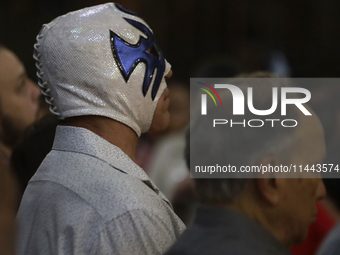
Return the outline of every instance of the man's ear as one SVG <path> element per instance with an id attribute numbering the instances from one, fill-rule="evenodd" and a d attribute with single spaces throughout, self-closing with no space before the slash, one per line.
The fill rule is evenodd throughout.
<path id="1" fill-rule="evenodd" d="M 258 178 L 255 183 L 256 183 L 260 195 L 264 200 L 265 202 L 270 204 L 271 205 L 275 205 L 279 202 L 280 196 L 280 179 L 277 178 L 269 173 L 267 176 L 260 176 L 261 177 L 266 177 L 264 178 Z M 258 163 L 267 166 L 269 165 L 274 167 L 274 166 L 278 165 L 278 161 L 277 158 L 271 155 L 268 155 L 261 158 Z"/>
<path id="2" fill-rule="evenodd" d="M 278 179 L 276 178 L 260 178 L 256 180 L 257 186 L 259 192 L 261 197 L 263 198 L 265 202 L 269 203 L 270 205 L 274 205 L 278 204 L 280 198 L 279 193 L 278 186 Z"/>

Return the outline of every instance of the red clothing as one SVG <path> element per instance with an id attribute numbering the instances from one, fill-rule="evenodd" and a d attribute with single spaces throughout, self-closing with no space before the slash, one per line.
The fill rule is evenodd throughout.
<path id="1" fill-rule="evenodd" d="M 335 225 L 335 221 L 330 215 L 324 208 L 321 203 L 317 202 L 317 206 L 318 210 L 317 219 L 310 227 L 306 240 L 302 243 L 293 247 L 291 250 L 292 254 L 297 255 L 314 255 L 319 247 L 321 243 L 328 233 Z"/>

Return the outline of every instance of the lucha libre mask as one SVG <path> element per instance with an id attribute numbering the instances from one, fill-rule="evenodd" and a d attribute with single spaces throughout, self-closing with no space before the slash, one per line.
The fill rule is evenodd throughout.
<path id="1" fill-rule="evenodd" d="M 149 130 L 157 103 L 163 91 L 166 87 L 164 76 L 169 72 L 171 68 L 157 47 L 151 30 L 143 20 L 124 8 L 113 3 L 108 3 L 73 12 L 63 15 L 44 25 L 39 34 L 35 45 L 34 57 L 36 61 L 38 81 L 47 102 L 50 104 L 50 111 L 62 119 L 75 116 L 90 115 L 106 116 L 125 124 L 133 129 L 138 135 Z"/>

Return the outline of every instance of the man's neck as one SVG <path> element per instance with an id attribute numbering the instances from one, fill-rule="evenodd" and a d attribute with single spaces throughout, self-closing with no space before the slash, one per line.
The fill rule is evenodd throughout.
<path id="1" fill-rule="evenodd" d="M 263 227 L 269 231 L 275 238 L 277 240 L 284 246 L 289 248 L 293 245 L 287 242 L 288 238 L 284 230 L 285 226 L 279 224 L 275 224 L 270 220 L 268 218 L 268 212 L 259 206 L 260 201 L 257 200 L 253 193 L 246 193 L 241 195 L 232 203 L 225 204 L 224 207 L 229 209 L 234 210 L 243 214 L 257 222 Z M 274 211 L 271 214 L 276 215 Z M 277 221 L 281 221 L 278 218 Z"/>
<path id="2" fill-rule="evenodd" d="M 65 121 L 64 125 L 66 125 L 85 128 L 89 130 L 98 135 L 112 144 L 118 147 L 134 161 L 135 161 L 135 152 L 138 138 L 135 132 L 129 127 L 122 123 L 106 117 L 98 116 L 83 116 L 71 118 Z"/>

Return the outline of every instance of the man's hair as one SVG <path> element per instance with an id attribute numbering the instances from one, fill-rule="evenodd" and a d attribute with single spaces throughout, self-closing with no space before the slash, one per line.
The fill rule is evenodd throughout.
<path id="1" fill-rule="evenodd" d="M 261 158 L 266 155 L 274 155 L 282 162 L 286 162 L 290 157 L 289 151 L 292 144 L 292 135 L 295 129 L 282 127 L 277 124 L 273 129 L 268 122 L 262 128 L 213 128 L 210 122 L 206 124 L 207 118 L 197 118 L 197 122 L 193 124 L 190 132 L 191 140 L 191 145 L 195 147 L 195 155 L 190 155 L 193 157 L 206 157 L 207 162 L 216 164 L 222 156 L 231 166 L 235 166 L 239 169 L 240 165 L 256 165 Z M 241 178 L 217 179 L 204 179 L 199 178 L 195 179 L 196 191 L 199 201 L 207 203 L 230 202 L 241 192 L 249 179 Z M 278 78 L 278 76 L 265 72 L 257 72 L 239 76 L 231 83 L 237 85 L 244 93 L 248 86 L 254 87 L 254 106 L 258 109 L 269 109 L 272 104 L 272 88 L 275 87 L 279 88 L 287 86 L 286 79 L 266 79 L 256 80 L 252 79 L 250 85 L 248 78 Z M 239 122 L 245 119 L 249 119 L 254 118 L 251 113 L 246 111 L 244 116 L 233 116 L 230 112 L 222 109 L 232 109 L 232 100 L 230 92 L 226 90 L 218 94 L 223 95 L 223 106 L 220 111 L 215 108 L 208 112 L 215 119 L 224 118 Z M 287 119 L 298 119 L 298 115 L 297 110 L 293 107 L 287 106 Z M 189 134 L 187 137 L 187 147 L 185 153 L 187 163 L 189 163 Z M 270 117 L 272 119 L 280 119 L 281 116 L 279 111 L 275 111 Z"/>

